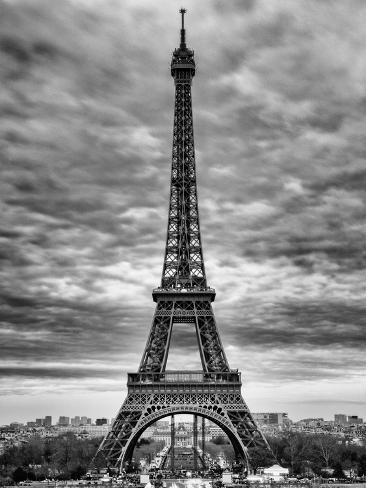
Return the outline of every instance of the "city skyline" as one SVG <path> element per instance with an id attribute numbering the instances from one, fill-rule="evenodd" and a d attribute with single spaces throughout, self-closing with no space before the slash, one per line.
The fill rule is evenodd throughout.
<path id="1" fill-rule="evenodd" d="M 67 425 L 71 426 L 76 425 L 94 425 L 103 424 L 112 425 L 114 418 L 101 415 L 95 418 L 88 417 L 87 415 L 58 415 L 48 415 L 39 417 L 39 416 L 32 420 L 28 419 L 21 421 L 14 420 L 6 424 L 2 423 L 0 418 L 0 425 L 22 424 L 24 425 L 33 423 L 35 424 L 39 421 L 45 421 L 44 423 L 38 422 L 38 426 L 48 426 Z M 320 417 L 305 417 L 300 419 L 294 420 L 288 416 L 287 412 L 252 412 L 252 415 L 257 419 L 263 416 L 268 416 L 272 415 L 279 416 L 283 420 L 280 422 L 285 422 L 289 421 L 292 423 L 300 422 L 306 420 L 322 420 L 326 422 L 343 423 L 350 423 L 354 422 L 363 424 L 364 418 L 358 414 L 336 413 L 333 414 L 333 419 L 328 419 Z M 179 414 L 175 416 L 175 423 L 193 423 L 192 414 Z M 152 426 L 159 424 L 170 424 L 170 417 L 156 421 Z M 208 424 L 213 423 L 212 421 L 207 420 Z"/>
<path id="2" fill-rule="evenodd" d="M 150 291 L 160 283 L 167 218 L 174 92 L 169 70 L 171 52 L 178 44 L 180 2 L 119 1 L 66 1 L 49 8 L 46 0 L 3 2 L 0 45 L 3 86 L 0 104 L 4 115 L 0 129 L 3 175 L 0 186 L 4 222 L 1 231 L 1 350 L 1 392 L 4 421 L 77 410 L 95 418 L 102 409 L 108 418 L 115 416 L 126 393 L 126 372 L 137 370 L 154 311 Z M 195 50 L 198 71 L 192 87 L 201 231 L 208 284 L 216 289 L 215 316 L 230 366 L 243 372 L 243 395 L 251 411 L 287 411 L 290 418 L 299 419 L 316 412 L 325 419 L 340 411 L 365 417 L 365 251 L 365 168 L 366 32 L 366 7 L 362 1 L 339 2 L 235 1 L 229 3 L 185 1 L 187 11 L 187 45 Z M 180 334 L 173 347 L 175 368 L 200 367 L 193 338 Z"/>

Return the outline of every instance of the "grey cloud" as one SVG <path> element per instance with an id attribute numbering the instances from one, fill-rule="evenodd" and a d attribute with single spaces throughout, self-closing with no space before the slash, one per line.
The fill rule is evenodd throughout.
<path id="1" fill-rule="evenodd" d="M 250 371 L 246 375 L 252 381 L 268 381 L 269 376 L 273 378 L 273 384 L 277 384 L 284 381 L 289 382 L 309 382 L 319 381 L 324 382 L 338 381 L 340 377 L 339 372 L 341 368 L 345 369 L 344 376 L 349 380 L 362 382 L 364 376 L 363 372 L 366 364 L 361 353 L 347 353 L 345 349 L 333 351 L 332 357 L 324 356 L 324 350 L 320 348 L 315 350 L 317 356 L 303 354 L 295 352 L 290 356 L 286 350 L 284 354 L 276 355 L 277 361 L 268 362 L 259 360 L 261 364 L 261 369 L 243 366 L 243 371 Z M 335 403 L 331 394 L 330 394 L 329 404 Z M 272 349 L 271 354 L 275 352 Z"/>
<path id="2" fill-rule="evenodd" d="M 366 184 L 366 170 L 362 169 L 357 169 L 353 171 L 341 171 L 336 174 L 330 175 L 329 177 L 317 182 L 313 182 L 311 187 L 316 191 L 325 191 L 332 188 L 336 188 L 343 189 L 349 192 L 358 191 L 363 192 Z"/>
<path id="3" fill-rule="evenodd" d="M 20 378 L 37 378 L 44 379 L 51 378 L 61 379 L 63 378 L 68 379 L 99 378 L 112 378 L 116 376 L 121 376 L 121 373 L 117 371 L 111 371 L 110 369 L 82 368 L 61 368 L 29 367 L 0 367 L 0 374 L 7 377 Z"/>
<path id="4" fill-rule="evenodd" d="M 353 348 L 360 351 L 364 349 L 366 338 L 365 330 L 366 322 L 366 310 L 363 304 L 359 302 L 329 302 L 322 300 L 312 302 L 300 301 L 294 303 L 288 302 L 268 304 L 264 302 L 256 304 L 251 303 L 247 305 L 244 300 L 238 307 L 237 317 L 241 311 L 242 317 L 240 324 L 225 321 L 225 333 L 230 343 L 239 344 L 244 348 L 247 344 L 260 346 L 264 349 L 275 347 L 295 348 L 322 347 L 328 348 L 336 346 L 348 348 Z"/>

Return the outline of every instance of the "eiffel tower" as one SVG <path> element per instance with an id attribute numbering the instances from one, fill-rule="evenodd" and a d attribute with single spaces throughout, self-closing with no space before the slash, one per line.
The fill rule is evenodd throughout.
<path id="1" fill-rule="evenodd" d="M 248 467 L 251 448 L 261 447 L 270 450 L 266 440 L 257 426 L 241 394 L 241 373 L 230 369 L 216 325 L 212 304 L 215 298 L 215 290 L 207 285 L 202 250 L 197 195 L 195 157 L 192 112 L 191 85 L 195 72 L 194 51 L 186 47 L 184 21 L 185 9 L 181 9 L 182 24 L 180 34 L 180 46 L 172 52 L 171 73 L 175 83 L 175 104 L 170 199 L 167 236 L 161 286 L 153 290 L 152 296 L 156 306 L 151 328 L 138 372 L 128 374 L 128 394 L 115 419 L 110 431 L 103 440 L 95 457 L 103 456 L 107 465 L 112 468 L 121 468 L 131 461 L 134 448 L 143 431 L 161 418 L 178 414 L 192 414 L 209 420 L 221 427 L 231 441 L 237 458 L 244 466 Z M 167 371 L 166 367 L 173 326 L 178 323 L 191 324 L 195 328 L 202 367 L 200 371 Z"/>

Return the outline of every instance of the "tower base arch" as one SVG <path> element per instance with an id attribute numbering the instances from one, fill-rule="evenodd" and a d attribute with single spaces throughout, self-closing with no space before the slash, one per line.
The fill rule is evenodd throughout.
<path id="1" fill-rule="evenodd" d="M 104 457 L 109 467 L 122 469 L 126 462 L 130 462 L 137 442 L 146 428 L 158 420 L 171 415 L 190 414 L 201 416 L 217 424 L 226 434 L 231 442 L 238 459 L 249 469 L 250 463 L 248 449 L 252 447 L 264 447 L 270 449 L 263 435 L 255 423 L 249 410 L 240 393 L 241 384 L 239 372 L 229 372 L 215 373 L 215 378 L 210 374 L 186 372 L 168 372 L 157 374 L 130 373 L 128 382 L 129 388 L 128 395 L 119 411 L 109 432 L 104 439 L 97 452 L 97 457 Z"/>

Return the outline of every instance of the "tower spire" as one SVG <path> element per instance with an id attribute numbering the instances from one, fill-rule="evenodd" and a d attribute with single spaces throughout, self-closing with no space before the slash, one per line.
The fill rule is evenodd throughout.
<path id="1" fill-rule="evenodd" d="M 185 14 L 187 10 L 183 8 L 180 9 L 182 24 L 181 29 L 181 33 L 180 48 L 182 49 L 186 49 L 185 37 L 184 18 L 184 14 Z"/>

